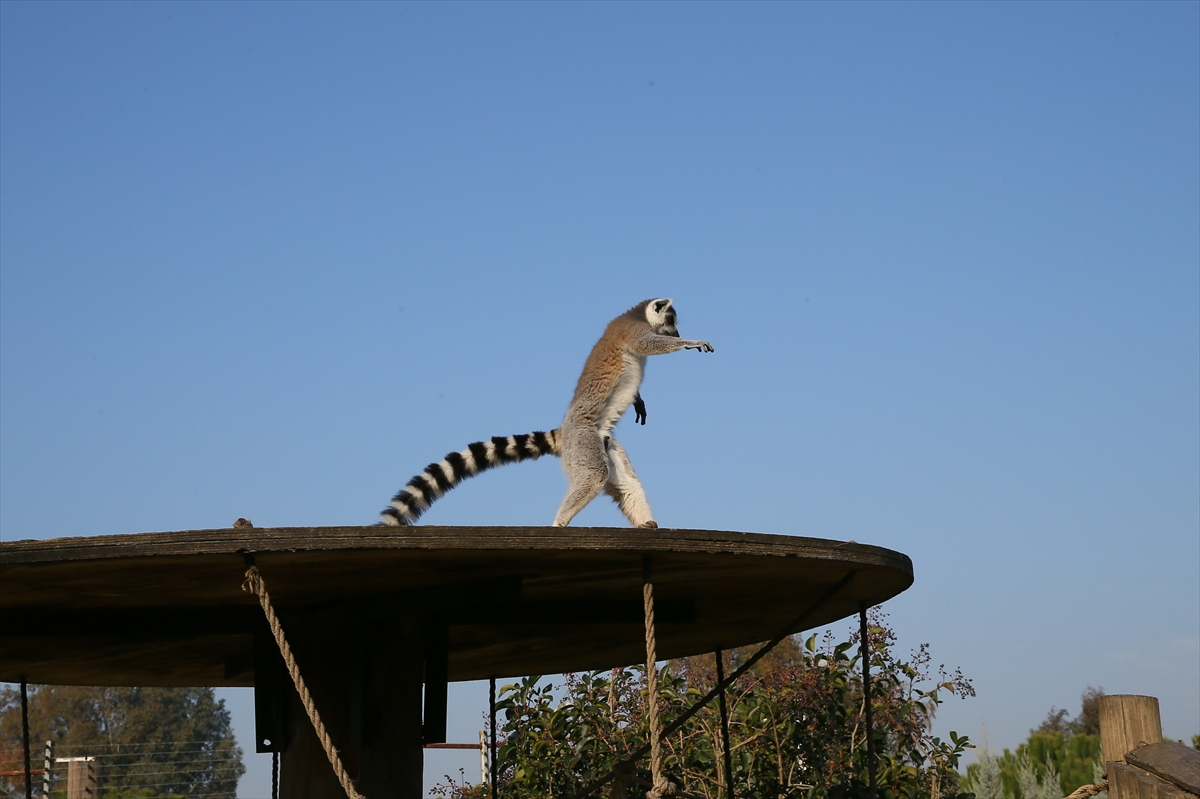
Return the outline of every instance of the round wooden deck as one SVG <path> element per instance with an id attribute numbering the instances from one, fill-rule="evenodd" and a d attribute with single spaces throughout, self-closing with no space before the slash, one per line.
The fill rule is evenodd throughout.
<path id="1" fill-rule="evenodd" d="M 229 529 L 0 543 L 0 680 L 52 684 L 193 686 L 254 685 L 256 750 L 282 752 L 281 796 L 291 799 L 338 796 L 343 793 L 291 681 L 255 598 L 240 589 L 251 558 L 265 581 L 304 680 L 353 780 L 364 796 L 416 799 L 422 795 L 423 745 L 446 740 L 447 681 L 608 668 L 643 662 L 642 584 L 648 562 L 655 586 L 658 656 L 664 659 L 765 641 L 782 632 L 823 625 L 894 596 L 912 584 L 912 563 L 900 553 L 872 546 L 807 538 L 711 531 L 667 529 L 378 527 Z"/>
<path id="2" fill-rule="evenodd" d="M 800 537 L 697 530 L 600 528 L 446 527 L 371 527 L 225 529 L 0 543 L 0 680 L 55 684 L 230 686 L 253 685 L 253 631 L 262 614 L 254 598 L 241 590 L 245 554 L 252 553 L 287 630 L 289 615 L 323 611 L 344 613 L 363 622 L 366 636 L 374 622 L 412 612 L 448 625 L 448 679 L 461 680 L 606 668 L 640 662 L 644 656 L 641 597 L 643 555 L 652 555 L 658 615 L 658 653 L 663 659 L 764 641 L 852 571 L 851 579 L 802 625 L 810 629 L 853 614 L 861 601 L 876 605 L 905 590 L 912 582 L 912 562 L 903 554 L 873 546 Z"/>

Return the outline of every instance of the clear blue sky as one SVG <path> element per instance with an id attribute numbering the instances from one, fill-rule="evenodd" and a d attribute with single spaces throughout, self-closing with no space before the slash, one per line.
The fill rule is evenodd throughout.
<path id="1" fill-rule="evenodd" d="M 979 697 L 945 705 L 938 726 L 1014 747 L 1054 704 L 1075 711 L 1083 688 L 1159 695 L 1168 736 L 1200 732 L 1200 10 L 1198 2 L 950 4 L 88 4 L 0 2 L 0 535 L 4 540 L 227 526 L 244 515 L 260 526 L 372 523 L 391 494 L 424 464 L 477 438 L 557 426 L 587 351 L 610 318 L 647 296 L 673 296 L 684 336 L 711 340 L 717 354 L 681 353 L 651 360 L 644 389 L 650 424 L 618 428 L 661 524 L 851 539 L 901 550 L 915 560 L 916 585 L 887 607 L 905 648 L 928 640 L 936 658 L 973 676 Z M 429 524 L 549 524 L 565 486 L 556 462 L 503 469 L 463 486 L 424 517 Z M 457 701 L 456 736 L 471 740 L 482 695 L 474 685 Z M 576 524 L 623 524 L 612 504 L 596 502 Z M 243 785 L 243 796 L 263 795 L 259 767 Z"/>

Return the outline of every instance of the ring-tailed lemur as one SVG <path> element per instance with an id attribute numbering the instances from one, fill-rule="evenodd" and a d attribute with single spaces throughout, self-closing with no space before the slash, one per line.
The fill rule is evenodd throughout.
<path id="1" fill-rule="evenodd" d="M 441 462 L 431 464 L 399 491 L 381 515 L 382 523 L 396 526 L 413 524 L 432 503 L 463 480 L 495 466 L 528 460 L 548 454 L 561 456 L 570 486 L 553 523 L 563 527 L 602 491 L 608 492 L 634 527 L 656 527 L 642 486 L 623 448 L 612 435 L 612 429 L 632 403 L 637 421 L 645 425 L 646 409 L 639 392 L 647 356 L 691 349 L 713 353 L 713 347 L 706 341 L 680 339 L 676 324 L 676 314 L 670 299 L 652 299 L 640 303 L 612 321 L 588 357 L 561 427 L 551 431 L 500 437 L 470 444 L 465 450 L 448 454 Z"/>

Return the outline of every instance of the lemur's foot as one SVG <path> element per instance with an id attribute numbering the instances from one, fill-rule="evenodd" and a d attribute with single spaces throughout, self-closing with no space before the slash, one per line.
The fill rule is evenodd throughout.
<path id="1" fill-rule="evenodd" d="M 658 524 L 653 520 L 649 520 L 637 526 L 640 528 L 654 529 L 658 528 Z"/>

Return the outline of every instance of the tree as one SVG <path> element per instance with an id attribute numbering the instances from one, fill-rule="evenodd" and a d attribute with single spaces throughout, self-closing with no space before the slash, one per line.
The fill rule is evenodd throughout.
<path id="1" fill-rule="evenodd" d="M 106 797 L 110 799 L 236 795 L 237 782 L 245 770 L 231 727 L 230 715 L 211 688 L 31 686 L 29 696 L 30 741 L 38 751 L 47 739 L 55 742 L 55 756 L 96 756 L 100 764 Z M 0 744 L 8 753 L 3 769 L 18 769 L 22 744 L 20 697 L 17 688 L 0 688 Z M 33 759 L 40 768 L 40 751 L 33 752 Z"/>
<path id="2" fill-rule="evenodd" d="M 856 635 L 838 644 L 828 634 L 823 640 L 790 638 L 728 689 L 729 731 L 735 793 L 740 796 L 850 799 L 867 795 L 866 735 L 861 670 Z M 503 716 L 498 757 L 502 794 L 509 799 L 573 795 L 591 781 L 618 769 L 617 777 L 600 794 L 616 799 L 643 795 L 651 784 L 647 761 L 622 766 L 622 761 L 648 739 L 644 670 L 638 668 L 570 675 L 556 688 L 533 676 L 502 688 L 498 707 Z M 931 735 L 933 713 L 946 695 L 973 696 L 970 682 L 958 672 L 931 674 L 927 646 L 903 660 L 894 656 L 894 636 L 877 610 L 869 627 L 874 725 L 880 799 L 958 796 L 958 759 L 970 743 L 952 731 L 949 742 Z M 664 741 L 666 773 L 684 795 L 715 799 L 723 794 L 721 725 L 715 701 Z M 664 727 L 715 685 L 715 661 L 711 655 L 672 661 L 660 672 L 659 687 Z M 485 795 L 480 789 L 448 779 L 440 795 L 462 799 Z M 752 647 L 728 653 L 728 674 L 757 648 Z"/>
<path id="3" fill-rule="evenodd" d="M 977 763 L 968 768 L 968 775 L 962 782 L 964 790 L 975 793 L 976 799 L 1005 799 L 999 761 L 996 755 L 989 751 L 986 746 L 977 753 Z"/>

